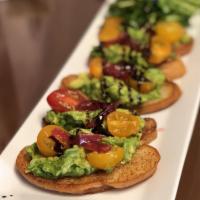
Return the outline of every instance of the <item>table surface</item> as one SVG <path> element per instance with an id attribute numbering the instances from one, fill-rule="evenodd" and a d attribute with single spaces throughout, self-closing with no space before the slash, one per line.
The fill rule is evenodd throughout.
<path id="1" fill-rule="evenodd" d="M 0 132 L 0 152 L 3 150 L 16 131 L 23 122 L 27 116 L 59 71 L 81 37 L 103 2 L 100 0 L 84 0 L 84 4 L 80 4 L 82 0 L 9 0 L 0 2 Z M 194 130 L 193 135 L 182 175 L 176 199 L 179 200 L 195 200 L 200 199 L 200 192 L 199 188 L 200 182 L 200 147 L 199 143 L 200 139 L 200 112 L 199 112 Z"/>

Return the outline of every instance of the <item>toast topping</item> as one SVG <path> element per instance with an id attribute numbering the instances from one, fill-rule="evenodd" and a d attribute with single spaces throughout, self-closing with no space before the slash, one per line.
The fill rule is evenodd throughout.
<path id="1" fill-rule="evenodd" d="M 129 111 L 124 109 L 117 109 L 118 103 L 114 104 L 111 104 L 102 110 L 94 111 L 72 111 L 57 113 L 51 111 L 47 115 L 48 121 L 46 121 L 49 125 L 45 126 L 39 133 L 37 140 L 37 143 L 27 148 L 27 152 L 31 158 L 27 171 L 28 173 L 32 173 L 36 176 L 39 176 L 47 178 L 57 178 L 69 176 L 81 176 L 90 174 L 99 170 L 109 171 L 110 172 L 119 164 L 123 164 L 130 161 L 140 143 L 141 133 L 144 127 L 144 120 L 138 116 L 136 116 Z M 101 129 L 97 129 L 97 126 L 88 128 L 88 120 L 93 121 L 97 123 L 96 119 L 100 119 L 98 126 L 101 126 Z M 105 136 L 104 131 L 108 133 Z M 100 132 L 94 132 L 95 130 Z"/>
<path id="2" fill-rule="evenodd" d="M 54 125 L 48 125 L 41 129 L 41 130 L 38 135 L 37 140 L 37 146 L 40 152 L 43 156 L 53 156 L 58 155 L 63 153 L 63 151 L 69 147 L 69 136 L 67 132 L 61 127 Z"/>
<path id="3" fill-rule="evenodd" d="M 132 107 L 148 101 L 154 100 L 160 98 L 160 88 L 163 84 L 165 79 L 164 75 L 158 70 L 156 69 L 151 69 L 144 73 L 148 78 L 154 85 L 154 89 L 149 92 L 144 94 L 127 85 L 124 81 L 115 78 L 111 76 L 104 76 L 99 79 L 94 78 L 90 78 L 88 75 L 84 74 L 79 75 L 76 80 L 73 80 L 69 86 L 72 89 L 81 91 L 86 95 L 92 100 L 108 103 L 118 101 L 122 106 L 127 107 Z"/>
<path id="4" fill-rule="evenodd" d="M 113 147 L 109 152 L 105 153 L 92 152 L 87 154 L 87 159 L 91 165 L 92 166 L 95 168 L 104 170 L 108 170 L 113 168 L 114 167 L 123 160 L 124 154 L 124 149 L 120 147 Z"/>
<path id="5" fill-rule="evenodd" d="M 107 124 L 109 132 L 114 136 L 123 137 L 127 137 L 137 133 L 140 127 L 139 126 L 140 122 L 138 118 L 138 116 L 135 116 L 130 113 L 123 112 L 117 111 L 110 113 L 107 117 Z"/>

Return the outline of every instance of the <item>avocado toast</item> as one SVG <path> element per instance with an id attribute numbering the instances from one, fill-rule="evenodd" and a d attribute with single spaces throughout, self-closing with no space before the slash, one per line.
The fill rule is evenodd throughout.
<path id="1" fill-rule="evenodd" d="M 165 76 L 156 69 L 150 69 L 146 74 L 153 84 L 153 88 L 148 92 L 144 93 L 139 91 L 133 87 L 128 86 L 124 80 L 117 79 L 112 76 L 103 76 L 100 78 L 93 78 L 86 74 L 75 75 L 71 75 L 64 78 L 61 83 L 61 88 L 69 89 L 75 91 L 81 91 L 85 96 L 91 100 L 99 101 L 102 102 L 109 103 L 117 101 L 121 104 L 122 107 L 129 108 L 133 108 L 137 110 L 140 114 L 149 113 L 155 112 L 166 108 L 173 104 L 179 99 L 181 95 L 181 91 L 179 87 L 175 83 L 171 82 L 165 82 Z M 136 83 L 136 87 L 140 87 L 142 89 L 150 86 L 142 84 L 142 85 Z"/>
<path id="2" fill-rule="evenodd" d="M 118 108 L 118 104 L 111 104 L 97 110 L 69 110 L 69 106 L 65 112 L 57 112 L 54 110 L 48 112 L 44 119 L 45 125 L 38 134 L 36 143 L 22 149 L 18 155 L 16 161 L 16 167 L 20 174 L 27 180 L 34 185 L 44 189 L 65 193 L 78 194 L 97 192 L 114 188 L 126 188 L 142 181 L 153 175 L 156 170 L 160 157 L 158 151 L 147 144 L 157 137 L 156 122 L 150 118 L 143 119 L 129 110 Z"/>

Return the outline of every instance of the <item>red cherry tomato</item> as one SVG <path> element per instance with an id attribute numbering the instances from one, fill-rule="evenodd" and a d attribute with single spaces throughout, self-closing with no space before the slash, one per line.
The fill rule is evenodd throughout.
<path id="1" fill-rule="evenodd" d="M 82 92 L 78 91 L 71 90 L 69 89 L 64 88 L 53 91 L 47 98 L 47 101 L 54 111 L 59 112 L 63 112 L 74 109 L 82 102 L 87 100 L 88 99 Z"/>

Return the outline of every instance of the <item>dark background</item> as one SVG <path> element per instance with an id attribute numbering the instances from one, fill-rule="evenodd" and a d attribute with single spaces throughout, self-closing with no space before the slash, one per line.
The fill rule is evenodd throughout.
<path id="1" fill-rule="evenodd" d="M 76 45 L 103 2 L 104 1 L 98 0 L 11 0 L 0 2 L 0 152 L 4 149 L 6 145 L 27 116 L 58 72 Z M 199 113 L 196 123 L 192 139 L 181 179 L 176 200 L 200 200 L 200 195 L 199 187 L 200 183 L 200 147 L 199 143 L 200 139 L 200 115 Z"/>

